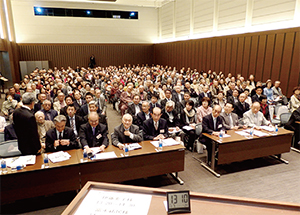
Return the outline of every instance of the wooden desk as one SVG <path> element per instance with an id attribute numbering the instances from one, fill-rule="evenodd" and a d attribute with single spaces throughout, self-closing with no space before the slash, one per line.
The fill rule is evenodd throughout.
<path id="1" fill-rule="evenodd" d="M 72 156 L 69 160 L 61 162 L 54 164 L 50 161 L 49 168 L 43 169 L 41 167 L 43 163 L 43 159 L 42 155 L 36 156 L 36 161 L 35 165 L 30 165 L 23 169 L 16 172 L 10 172 L 10 171 L 6 174 L 0 176 L 1 184 L 1 204 L 9 203 L 9 202 L 21 199 L 28 198 L 62 192 L 80 189 L 79 167 L 78 165 L 78 150 L 71 150 L 67 152 Z"/>
<path id="2" fill-rule="evenodd" d="M 113 151 L 119 157 L 115 159 L 91 161 L 84 163 L 80 163 L 80 169 L 82 184 L 84 184 L 88 181 L 93 180 L 93 181 L 110 182 L 119 182 L 136 179 L 176 172 L 177 173 L 184 170 L 184 148 L 182 145 L 178 145 L 166 147 L 163 148 L 163 151 L 159 152 L 156 151 L 154 146 L 148 141 L 144 141 L 139 144 L 142 146 L 142 149 L 131 151 L 128 157 L 122 157 L 123 151 L 118 148 L 111 145 L 107 147 L 106 152 Z M 182 180 L 176 176 L 176 179 L 182 184 L 183 184 Z"/>
<path id="3" fill-rule="evenodd" d="M 240 135 L 231 130 L 226 133 L 232 137 L 223 138 L 221 139 L 218 137 L 204 133 L 205 136 L 212 140 L 212 161 L 210 167 L 204 163 L 201 163 L 203 167 L 204 167 L 214 174 L 215 176 L 220 177 L 220 174 L 215 172 L 215 157 L 216 151 L 218 151 L 218 164 L 226 164 L 238 161 L 240 161 L 273 155 L 277 155 L 277 158 L 286 163 L 289 163 L 281 158 L 281 154 L 290 151 L 290 145 L 293 133 L 293 132 L 286 130 L 281 127 L 276 135 L 271 135 L 260 137 L 255 136 L 249 139 Z M 266 131 L 262 130 L 264 133 L 270 133 Z"/>
<path id="4" fill-rule="evenodd" d="M 83 151 L 81 149 L 66 151 L 72 156 L 69 160 L 57 163 L 50 162 L 50 167 L 42 170 L 43 159 L 41 155 L 36 156 L 36 163 L 16 172 L 9 172 L 0 176 L 1 184 L 1 205 L 9 202 L 21 199 L 74 190 L 80 189 L 88 180 L 107 182 L 119 182 L 147 177 L 176 172 L 175 178 L 183 184 L 177 173 L 184 170 L 184 147 L 180 145 L 165 147 L 162 152 L 157 152 L 152 144 L 148 141 L 141 142 L 142 149 L 131 151 L 129 157 L 122 157 L 123 150 L 120 150 L 112 145 L 108 146 L 105 152 L 114 151 L 118 157 L 114 159 L 98 160 L 95 161 L 81 162 Z"/>
<path id="5" fill-rule="evenodd" d="M 210 215 L 217 215 L 224 214 L 229 215 L 233 214 L 252 215 L 276 215 L 280 214 L 289 215 L 294 215 L 299 214 L 300 208 L 299 204 L 277 202 L 273 201 L 261 200 L 237 197 L 218 195 L 190 192 L 191 202 L 191 212 L 186 215 L 197 215 L 201 214 Z M 88 182 L 64 211 L 61 215 L 71 215 L 75 213 L 83 200 L 91 189 L 95 189 L 106 191 L 133 193 L 153 195 L 148 213 L 148 215 L 156 215 L 167 214 L 163 202 L 166 201 L 166 192 L 171 191 L 171 190 L 151 188 L 144 188 L 136 186 L 121 185 L 92 182 Z"/>

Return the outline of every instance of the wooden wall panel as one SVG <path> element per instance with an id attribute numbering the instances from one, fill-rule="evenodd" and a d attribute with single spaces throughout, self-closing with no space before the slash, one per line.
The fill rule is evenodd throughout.
<path id="1" fill-rule="evenodd" d="M 155 61 L 153 59 L 154 53 L 153 44 L 18 44 L 20 55 L 20 61 L 31 61 L 46 60 L 50 61 L 49 65 L 52 69 L 55 66 L 61 67 L 62 66 L 66 67 L 69 66 L 76 67 L 76 65 L 83 66 L 87 67 L 89 62 L 89 58 L 93 53 L 95 56 L 97 65 L 104 66 L 112 65 L 135 64 L 151 64 Z M 163 60 L 166 61 L 165 57 Z"/>
<path id="2" fill-rule="evenodd" d="M 287 95 L 290 96 L 292 95 L 292 89 L 296 86 L 300 84 L 300 63 L 300 32 L 297 32 L 295 36 L 294 44 L 293 49 L 292 62 L 290 72 L 290 77 L 288 82 L 291 87 L 288 88 Z"/>
<path id="3" fill-rule="evenodd" d="M 300 79 L 299 58 L 299 46 L 300 42 L 299 37 L 300 28 L 294 28 L 243 34 L 200 39 L 194 40 L 191 44 L 191 41 L 185 41 L 170 43 L 187 47 L 187 51 L 193 53 L 192 55 L 180 52 L 172 48 L 167 52 L 161 49 L 165 44 L 156 44 L 154 47 L 156 55 L 154 60 L 157 64 L 176 66 L 179 70 L 181 65 L 185 64 L 185 67 L 194 67 L 198 70 L 208 71 L 210 69 L 217 72 L 222 71 L 227 75 L 230 71 L 234 75 L 241 73 L 247 79 L 250 74 L 254 74 L 257 80 L 265 81 L 270 78 L 274 81 L 280 79 L 283 93 L 290 93 L 293 87 L 299 84 Z M 175 60 L 170 64 L 171 61 L 163 61 L 158 58 L 160 50 L 166 55 L 173 52 Z M 186 65 L 190 61 L 186 61 L 186 56 L 191 56 L 195 58 L 194 64 Z M 198 47 L 189 47 L 192 45 Z"/>

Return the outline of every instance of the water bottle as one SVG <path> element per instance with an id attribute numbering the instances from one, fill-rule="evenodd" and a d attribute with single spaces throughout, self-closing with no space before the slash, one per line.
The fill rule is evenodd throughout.
<path id="1" fill-rule="evenodd" d="M 254 132 L 254 128 L 253 126 L 250 130 L 250 137 L 253 138 Z"/>
<path id="2" fill-rule="evenodd" d="M 7 161 L 3 160 L 1 162 L 1 168 L 2 174 L 6 174 L 7 173 L 7 169 L 6 162 Z"/>
<path id="3" fill-rule="evenodd" d="M 126 157 L 129 156 L 129 148 L 128 144 L 125 144 L 124 149 L 124 154 Z"/>
<path id="4" fill-rule="evenodd" d="M 84 162 L 88 161 L 88 154 L 86 149 L 84 149 L 83 154 L 83 160 Z"/>
<path id="5" fill-rule="evenodd" d="M 44 154 L 43 156 L 44 164 L 44 168 L 48 168 L 49 166 L 49 161 L 48 154 Z"/>
<path id="6" fill-rule="evenodd" d="M 219 133 L 219 138 L 223 138 L 224 134 L 224 131 L 222 129 Z"/>
<path id="7" fill-rule="evenodd" d="M 278 133 L 278 127 L 279 126 L 275 125 L 275 132 Z"/>
<path id="8" fill-rule="evenodd" d="M 163 149 L 163 144 L 161 139 L 159 139 L 159 144 L 158 151 L 162 151 Z"/>

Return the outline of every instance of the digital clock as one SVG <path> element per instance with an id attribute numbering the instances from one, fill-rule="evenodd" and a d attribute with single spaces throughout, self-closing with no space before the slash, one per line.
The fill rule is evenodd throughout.
<path id="1" fill-rule="evenodd" d="M 168 212 L 169 214 L 176 213 L 189 213 L 191 212 L 190 201 L 190 196 L 189 191 L 176 191 L 174 192 L 167 192 L 167 200 Z"/>

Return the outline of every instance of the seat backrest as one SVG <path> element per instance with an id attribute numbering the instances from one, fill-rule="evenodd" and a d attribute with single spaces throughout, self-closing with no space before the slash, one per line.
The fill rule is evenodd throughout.
<path id="1" fill-rule="evenodd" d="M 4 141 L 5 141 L 5 137 L 4 132 L 0 132 L 0 143 Z"/>
<path id="2" fill-rule="evenodd" d="M 285 113 L 289 113 L 288 107 L 283 105 L 279 107 L 278 110 L 277 114 L 276 115 L 277 117 L 275 118 L 280 119 L 281 114 Z"/>
<path id="3" fill-rule="evenodd" d="M 280 116 L 281 125 L 284 125 L 289 121 L 291 114 L 290 112 L 286 113 L 282 113 Z"/>
<path id="4" fill-rule="evenodd" d="M 18 140 L 8 140 L 10 141 L 5 141 L 0 143 L 0 157 L 3 158 L 9 157 L 20 156 L 21 154 L 21 153 L 18 148 Z"/>

